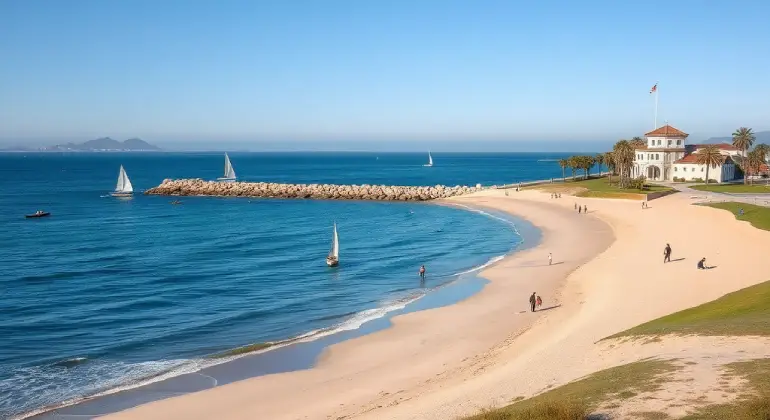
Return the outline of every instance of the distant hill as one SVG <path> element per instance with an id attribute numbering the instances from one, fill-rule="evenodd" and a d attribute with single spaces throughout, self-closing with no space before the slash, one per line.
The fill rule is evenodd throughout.
<path id="1" fill-rule="evenodd" d="M 140 139 L 136 138 L 129 139 L 121 142 L 108 137 L 90 140 L 80 144 L 70 143 L 63 144 L 42 148 L 43 151 L 155 151 L 162 150 L 158 147 L 150 144 Z"/>
<path id="2" fill-rule="evenodd" d="M 754 144 L 764 143 L 766 144 L 770 144 L 770 131 L 761 131 L 759 132 L 755 132 L 754 134 L 756 138 Z M 732 136 L 727 136 L 725 137 L 712 137 L 702 142 L 706 144 L 732 143 Z"/>

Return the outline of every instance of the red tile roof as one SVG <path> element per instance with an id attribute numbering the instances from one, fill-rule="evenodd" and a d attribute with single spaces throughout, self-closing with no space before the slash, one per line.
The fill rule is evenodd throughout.
<path id="1" fill-rule="evenodd" d="M 657 137 L 686 137 L 689 135 L 667 124 L 652 131 L 645 134 L 648 137 L 652 136 Z"/>
<path id="2" fill-rule="evenodd" d="M 693 153 L 694 154 L 691 154 L 687 155 L 680 159 L 675 161 L 674 163 L 695 164 L 697 164 L 697 155 Z M 722 155 L 722 160 L 724 161 L 726 157 Z"/>
<path id="3" fill-rule="evenodd" d="M 699 149 L 709 146 L 715 146 L 719 149 L 721 150 L 734 151 L 739 151 L 741 150 L 737 148 L 731 144 L 727 143 L 720 143 L 718 144 L 696 144 L 692 145 L 696 150 Z"/>

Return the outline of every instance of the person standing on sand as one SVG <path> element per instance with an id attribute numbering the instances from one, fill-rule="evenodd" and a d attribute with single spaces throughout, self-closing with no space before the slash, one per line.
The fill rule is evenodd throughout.
<path id="1" fill-rule="evenodd" d="M 583 208 L 583 213 L 587 213 L 587 205 L 584 205 Z"/>
<path id="2" fill-rule="evenodd" d="M 669 243 L 668 245 L 668 242 L 664 250 L 664 263 L 672 261 L 670 259 L 670 257 L 672 250 Z"/>
<path id="3" fill-rule="evenodd" d="M 538 295 L 536 298 L 536 304 L 537 308 L 540 308 L 542 305 L 542 300 L 540 296 Z"/>
<path id="4" fill-rule="evenodd" d="M 579 215 L 582 211 L 582 207 L 580 206 L 579 206 L 577 208 Z"/>
<path id="5" fill-rule="evenodd" d="M 426 270 L 424 265 L 422 265 L 419 270 L 419 275 L 421 280 L 424 280 L 425 278 L 425 276 Z"/>
<path id="6" fill-rule="evenodd" d="M 549 253 L 548 257 L 549 265 L 552 265 L 552 253 Z"/>
<path id="7" fill-rule="evenodd" d="M 537 299 L 536 294 L 536 292 L 533 292 L 529 300 L 532 312 L 535 312 L 536 308 Z"/>
<path id="8" fill-rule="evenodd" d="M 577 203 L 576 202 L 574 205 L 574 209 L 576 209 L 577 211 L 578 207 Z"/>

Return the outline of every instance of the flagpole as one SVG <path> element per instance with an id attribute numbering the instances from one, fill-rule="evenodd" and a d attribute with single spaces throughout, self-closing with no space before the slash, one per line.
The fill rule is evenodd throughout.
<path id="1" fill-rule="evenodd" d="M 654 125 L 653 129 L 658 129 L 657 124 L 658 104 L 658 99 L 659 93 L 658 82 L 656 82 L 655 87 L 656 85 L 655 94 L 655 106 L 654 121 Z"/>

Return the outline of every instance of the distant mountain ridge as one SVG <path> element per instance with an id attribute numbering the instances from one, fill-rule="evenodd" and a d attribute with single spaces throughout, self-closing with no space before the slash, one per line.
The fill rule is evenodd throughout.
<path id="1" fill-rule="evenodd" d="M 754 132 L 755 138 L 754 144 L 759 144 L 761 143 L 770 144 L 770 131 L 762 131 L 758 132 Z M 708 139 L 703 142 L 705 144 L 714 144 L 725 143 L 732 144 L 732 136 L 727 136 L 725 137 L 712 137 Z"/>
<path id="2" fill-rule="evenodd" d="M 133 138 L 122 141 L 115 140 L 109 137 L 105 137 L 87 141 L 81 144 L 69 143 L 46 147 L 39 149 L 45 151 L 158 151 L 162 149 L 138 138 Z"/>

